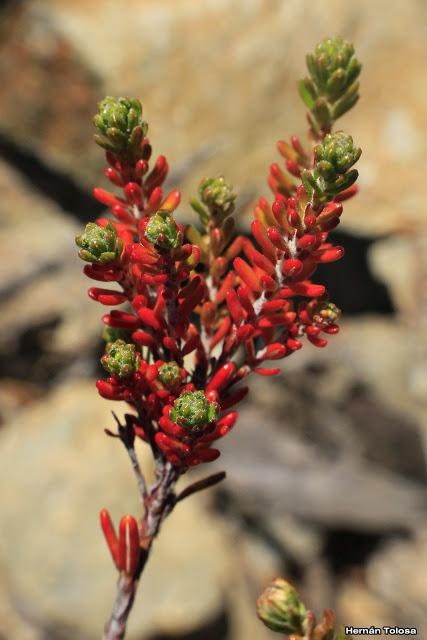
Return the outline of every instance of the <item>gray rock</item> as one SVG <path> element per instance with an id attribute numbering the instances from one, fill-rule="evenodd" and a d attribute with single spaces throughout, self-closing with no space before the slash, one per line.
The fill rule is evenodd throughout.
<path id="1" fill-rule="evenodd" d="M 98 511 L 104 507 L 109 509 L 115 522 L 125 513 L 139 514 L 140 510 L 133 474 L 124 450 L 117 441 L 107 438 L 101 428 L 111 425 L 110 404 L 97 396 L 92 384 L 71 382 L 42 402 L 22 414 L 0 432 L 0 485 L 5 488 L 0 516 L 0 567 L 10 601 L 23 620 L 29 620 L 36 630 L 57 628 L 64 638 L 92 639 L 100 636 L 102 626 L 110 611 L 115 590 L 116 572 L 98 524 Z M 219 524 L 213 522 L 204 509 L 204 497 L 200 495 L 184 501 L 165 524 L 147 568 L 129 625 L 129 639 L 142 639 L 158 633 L 185 633 L 202 625 L 222 610 L 223 589 L 227 588 L 229 556 L 224 532 Z M 144 466 L 149 472 L 149 463 L 146 455 L 143 459 Z"/>

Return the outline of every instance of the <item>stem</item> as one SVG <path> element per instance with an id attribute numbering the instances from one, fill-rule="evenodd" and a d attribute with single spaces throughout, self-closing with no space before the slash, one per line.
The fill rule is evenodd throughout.
<path id="1" fill-rule="evenodd" d="M 145 501 L 146 509 L 140 525 L 140 541 L 141 547 L 138 565 L 133 575 L 128 575 L 122 572 L 119 578 L 116 595 L 110 618 L 104 628 L 103 640 L 122 640 L 125 636 L 127 621 L 133 605 L 140 577 L 144 569 L 150 553 L 153 542 L 165 517 L 171 512 L 175 502 L 175 496 L 174 487 L 180 473 L 169 463 L 159 459 L 156 470 L 157 482 L 151 486 Z"/>
<path id="2" fill-rule="evenodd" d="M 103 640 L 122 640 L 125 635 L 127 620 L 133 604 L 138 583 L 136 580 L 129 576 L 122 574 L 119 579 L 117 591 L 111 616 L 104 629 Z"/>
<path id="3" fill-rule="evenodd" d="M 147 494 L 146 485 L 145 479 L 142 473 L 136 453 L 134 447 L 127 448 L 129 457 L 131 461 L 135 476 L 137 481 L 138 487 L 142 502 L 145 503 L 146 498 Z"/>

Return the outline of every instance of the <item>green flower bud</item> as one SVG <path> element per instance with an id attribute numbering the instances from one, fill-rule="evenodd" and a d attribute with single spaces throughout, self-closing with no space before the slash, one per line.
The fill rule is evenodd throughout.
<path id="1" fill-rule="evenodd" d="M 280 578 L 276 578 L 271 585 L 269 585 L 259 597 L 257 601 L 257 615 L 266 626 L 274 631 L 286 634 L 304 635 L 304 631 L 303 627 L 307 612 L 304 605 L 301 601 L 298 593 L 289 583 Z"/>
<path id="2" fill-rule="evenodd" d="M 219 414 L 219 408 L 217 403 L 208 401 L 203 391 L 196 391 L 194 392 L 183 392 L 175 401 L 173 407 L 170 412 L 170 418 L 177 424 L 184 428 L 194 432 L 200 431 L 210 423 L 218 418 Z"/>
<path id="3" fill-rule="evenodd" d="M 323 323 L 330 324 L 335 323 L 339 319 L 341 315 L 341 311 L 334 303 L 326 301 L 320 301 L 316 306 L 314 310 L 313 317 L 316 321 L 316 316 L 318 317 L 318 321 Z"/>
<path id="4" fill-rule="evenodd" d="M 111 262 L 120 257 L 123 246 L 122 240 L 118 238 L 117 233 L 114 227 L 111 223 L 107 223 L 104 228 L 95 223 L 88 223 L 85 228 L 84 232 L 75 238 L 76 243 L 80 248 L 78 254 L 81 259 L 90 262 Z"/>
<path id="5" fill-rule="evenodd" d="M 138 370 L 139 364 L 139 355 L 136 351 L 135 345 L 127 343 L 123 339 L 119 339 L 112 343 L 107 343 L 106 352 L 101 359 L 101 364 L 110 374 L 115 375 L 120 378 L 127 378 L 133 375 Z"/>
<path id="6" fill-rule="evenodd" d="M 325 202 L 351 186 L 357 180 L 358 171 L 351 168 L 359 158 L 361 154 L 361 149 L 354 146 L 352 137 L 342 132 L 337 132 L 333 134 L 327 134 L 322 142 L 315 147 L 316 164 L 313 171 L 305 171 L 302 176 L 304 186 L 310 198 L 315 193 L 320 202 Z"/>
<path id="7" fill-rule="evenodd" d="M 360 157 L 361 153 L 361 149 L 354 146 L 352 137 L 341 131 L 335 133 L 326 135 L 323 141 L 315 147 L 315 153 L 317 161 L 317 168 L 320 174 L 328 180 L 329 175 L 336 176 L 336 174 L 344 174 L 355 164 Z"/>
<path id="8" fill-rule="evenodd" d="M 162 364 L 159 368 L 158 373 L 159 379 L 165 387 L 169 388 L 173 388 L 180 384 L 182 379 L 180 373 L 180 369 L 176 362 L 170 362 Z"/>
<path id="9" fill-rule="evenodd" d="M 199 194 L 202 201 L 210 210 L 219 210 L 226 215 L 230 215 L 234 209 L 236 197 L 232 185 L 226 182 L 223 176 L 219 176 L 215 178 L 206 178 L 202 180 L 199 186 Z"/>
<path id="10" fill-rule="evenodd" d="M 353 45 L 340 37 L 326 38 L 317 45 L 314 54 L 307 54 L 307 67 L 310 75 L 301 81 L 299 87 L 301 97 L 316 119 L 313 125 L 317 125 L 324 131 L 330 129 L 332 122 L 349 110 L 357 101 L 359 97 L 358 91 L 359 85 L 357 79 L 361 70 L 361 65 L 355 56 Z M 325 102 L 319 103 L 319 98 L 323 98 Z"/>
<path id="11" fill-rule="evenodd" d="M 149 242 L 167 250 L 176 249 L 182 244 L 182 234 L 172 216 L 166 211 L 159 211 L 152 215 L 147 225 L 145 235 Z"/>
<path id="12" fill-rule="evenodd" d="M 94 116 L 93 122 L 98 131 L 95 137 L 95 141 L 102 147 L 128 159 L 132 158 L 137 159 L 138 153 L 141 147 L 141 142 L 148 130 L 148 126 L 142 117 L 142 106 L 139 100 L 134 98 L 108 96 L 98 104 L 98 114 Z"/>

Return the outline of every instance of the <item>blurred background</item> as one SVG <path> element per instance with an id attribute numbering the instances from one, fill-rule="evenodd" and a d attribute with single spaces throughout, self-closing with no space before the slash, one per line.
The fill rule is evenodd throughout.
<path id="1" fill-rule="evenodd" d="M 345 258 L 318 273 L 344 314 L 341 333 L 323 351 L 309 345 L 285 363 L 278 379 L 253 378 L 251 398 L 242 405 L 239 425 L 223 443 L 221 460 L 201 472 L 225 469 L 229 479 L 219 488 L 187 500 L 166 522 L 143 580 L 129 628 L 129 640 L 264 640 L 275 637 L 256 620 L 254 598 L 278 574 L 295 582 L 311 608 L 335 607 L 343 624 L 417 626 L 420 639 L 427 635 L 427 522 L 425 508 L 427 401 L 427 246 L 426 221 L 427 3 L 423 0 L 400 2 L 361 0 L 89 0 L 1 0 L 0 7 L 0 231 L 1 246 L 0 315 L 0 639 L 6 640 L 91 640 L 98 637 L 115 593 L 115 573 L 98 525 L 99 508 L 108 507 L 115 519 L 140 507 L 124 450 L 101 431 L 112 424 L 111 404 L 98 398 L 94 385 L 101 350 L 101 307 L 88 299 L 73 236 L 103 209 L 90 195 L 94 183 L 105 187 L 103 154 L 92 141 L 92 115 L 104 94 L 140 96 L 156 154 L 166 153 L 172 168 L 167 186 L 183 189 L 182 217 L 192 216 L 186 203 L 203 176 L 223 173 L 239 193 L 239 225 L 247 230 L 254 197 L 269 194 L 265 181 L 270 163 L 277 160 L 276 139 L 305 134 L 304 110 L 295 83 L 305 73 L 304 56 L 324 36 L 339 34 L 353 41 L 363 66 L 360 104 L 339 122 L 364 150 L 359 163 L 361 194 L 347 205 L 335 239 L 346 248 Z"/>

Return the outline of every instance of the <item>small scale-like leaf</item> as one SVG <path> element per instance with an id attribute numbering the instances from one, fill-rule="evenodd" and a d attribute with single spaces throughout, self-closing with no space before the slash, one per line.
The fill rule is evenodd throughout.
<path id="1" fill-rule="evenodd" d="M 350 97 L 345 96 L 336 102 L 332 110 L 332 115 L 334 120 L 338 119 L 348 111 L 358 102 L 359 96 L 357 93 L 353 93 Z"/>
<path id="2" fill-rule="evenodd" d="M 202 205 L 198 199 L 194 197 L 190 199 L 190 204 L 193 209 L 199 216 L 202 223 L 202 224 L 207 225 L 209 221 L 209 216 L 207 212 Z"/>
<path id="3" fill-rule="evenodd" d="M 305 104 L 309 110 L 312 110 L 315 104 L 316 95 L 311 91 L 310 91 L 308 83 L 310 83 L 314 91 L 314 87 L 309 79 L 304 79 L 299 82 L 299 92 L 302 99 Z"/>

